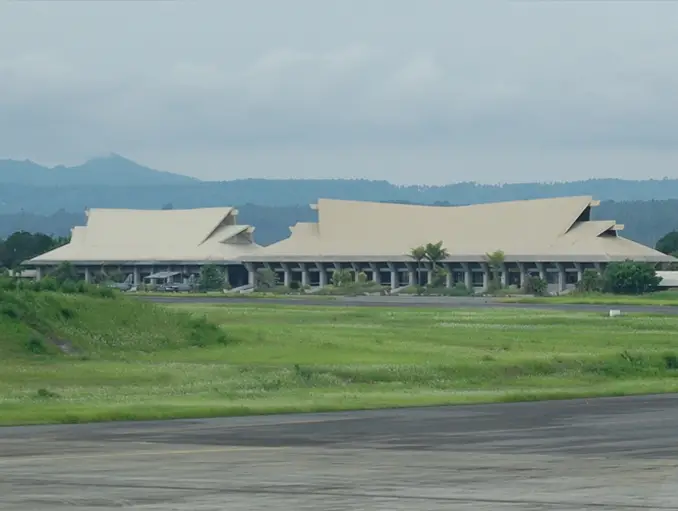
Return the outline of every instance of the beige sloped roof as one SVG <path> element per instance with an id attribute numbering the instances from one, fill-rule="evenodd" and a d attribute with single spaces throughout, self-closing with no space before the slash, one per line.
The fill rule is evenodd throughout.
<path id="1" fill-rule="evenodd" d="M 613 221 L 586 221 L 582 214 L 590 207 L 597 205 L 590 195 L 558 198 L 529 200 L 451 207 L 428 206 L 322 199 L 314 206 L 318 212 L 318 223 L 300 223 L 291 228 L 290 237 L 246 257 L 246 261 L 305 260 L 337 259 L 342 260 L 411 260 L 407 255 L 413 247 L 441 240 L 451 256 L 447 260 L 484 260 L 486 253 L 503 250 L 507 261 L 514 260 L 601 262 L 628 258 L 649 261 L 669 261 L 674 259 L 649 248 L 616 235 L 616 230 L 622 229 Z"/>
<path id="2" fill-rule="evenodd" d="M 27 263 L 40 263 L 68 261 L 75 262 L 100 262 L 133 261 L 146 262 L 179 261 L 239 261 L 244 255 L 262 248 L 253 241 L 253 228 L 247 225 L 238 225 L 237 220 L 237 211 L 229 207 L 181 210 L 92 209 L 88 211 L 87 225 L 73 228 L 70 243 L 33 259 Z"/>

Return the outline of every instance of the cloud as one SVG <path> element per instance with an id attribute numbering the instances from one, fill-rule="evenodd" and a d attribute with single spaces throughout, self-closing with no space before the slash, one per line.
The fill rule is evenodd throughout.
<path id="1" fill-rule="evenodd" d="M 198 3 L 124 2 L 33 3 L 5 6 L 0 18 L 0 119 L 0 152 L 31 152 L 70 154 L 107 151 L 151 153 L 181 146 L 186 152 L 221 148 L 330 147 L 452 145 L 466 148 L 503 146 L 576 148 L 631 146 L 657 148 L 678 147 L 678 72 L 673 64 L 678 58 L 678 39 L 673 22 L 678 8 L 670 3 L 642 7 L 617 3 L 501 4 L 490 10 L 485 6 L 434 1 L 418 4 L 397 0 L 324 6 L 301 0 L 279 3 L 271 1 L 248 7 L 208 1 Z"/>

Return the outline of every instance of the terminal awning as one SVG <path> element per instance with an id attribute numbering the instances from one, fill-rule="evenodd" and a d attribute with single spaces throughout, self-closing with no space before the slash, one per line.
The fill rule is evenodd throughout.
<path id="1" fill-rule="evenodd" d="M 158 272 L 145 277 L 147 279 L 165 279 L 179 275 L 180 275 L 180 272 L 175 272 L 165 271 L 163 272 Z"/>

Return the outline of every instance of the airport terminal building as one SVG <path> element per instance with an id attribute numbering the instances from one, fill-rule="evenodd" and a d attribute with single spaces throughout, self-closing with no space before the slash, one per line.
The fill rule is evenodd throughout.
<path id="1" fill-rule="evenodd" d="M 611 261 L 631 260 L 655 263 L 676 261 L 671 257 L 622 237 L 618 233 L 624 228 L 613 220 L 591 221 L 591 209 L 600 204 L 588 195 L 562 198 L 527 200 L 454 207 L 424 206 L 322 199 L 314 206 L 319 220 L 314 223 L 300 223 L 292 227 L 289 238 L 245 256 L 243 260 L 251 274 L 256 268 L 267 267 L 279 273 L 283 282 L 298 280 L 302 285 L 321 286 L 329 282 L 330 274 L 336 267 L 365 272 L 370 279 L 395 289 L 431 279 L 430 269 L 424 268 L 424 275 L 418 278 L 417 266 L 409 254 L 414 247 L 440 241 L 449 254 L 442 263 L 447 271 L 447 287 L 461 283 L 480 292 L 487 288 L 490 276 L 487 254 L 500 250 L 505 254 L 501 279 L 504 286 L 521 286 L 527 274 L 539 275 L 547 281 L 551 292 L 559 292 L 575 286 L 586 268 L 595 268 L 601 271 Z"/>
<path id="2" fill-rule="evenodd" d="M 487 254 L 500 250 L 505 254 L 501 278 L 504 286 L 521 286 L 527 274 L 538 275 L 548 282 L 550 292 L 559 292 L 574 287 L 587 267 L 602 270 L 610 261 L 675 262 L 674 258 L 620 236 L 623 227 L 612 220 L 591 220 L 591 211 L 598 203 L 590 195 L 449 207 L 322 199 L 312 206 L 317 212 L 317 222 L 295 224 L 288 238 L 266 247 L 255 244 L 252 226 L 237 224 L 237 211 L 232 208 L 216 208 L 164 211 L 96 209 L 89 210 L 87 226 L 74 228 L 71 243 L 26 262 L 37 270 L 69 260 L 88 278 L 90 272 L 102 266 L 115 266 L 134 275 L 134 283 L 158 271 L 177 272 L 184 276 L 197 274 L 204 264 L 217 264 L 226 267 L 232 287 L 251 287 L 256 285 L 257 270 L 267 268 L 277 273 L 282 285 L 297 281 L 303 286 L 323 286 L 331 282 L 331 275 L 337 268 L 366 273 L 369 279 L 395 289 L 431 280 L 431 268 L 418 268 L 410 253 L 414 247 L 440 241 L 449 254 L 441 263 L 447 271 L 447 287 L 462 284 L 479 292 L 487 288 L 490 276 Z"/>

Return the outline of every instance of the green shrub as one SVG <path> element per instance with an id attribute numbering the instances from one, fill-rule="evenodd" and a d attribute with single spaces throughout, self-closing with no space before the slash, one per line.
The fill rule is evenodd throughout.
<path id="1" fill-rule="evenodd" d="M 57 281 L 58 284 L 62 284 L 64 282 L 69 280 L 74 281 L 78 280 L 78 276 L 77 271 L 74 266 L 70 263 L 66 261 L 59 264 L 55 269 L 50 272 L 50 276 Z"/>
<path id="2" fill-rule="evenodd" d="M 20 311 L 14 304 L 8 303 L 2 303 L 0 306 L 0 314 L 8 318 L 13 319 L 18 319 L 21 315 Z"/>
<path id="3" fill-rule="evenodd" d="M 465 284 L 458 282 L 453 287 L 444 289 L 444 295 L 449 296 L 468 296 L 472 294 L 472 291 L 467 288 Z"/>
<path id="4" fill-rule="evenodd" d="M 16 280 L 12 278 L 5 276 L 0 276 L 0 290 L 9 290 L 16 289 L 17 285 L 16 284 Z"/>
<path id="5" fill-rule="evenodd" d="M 59 394 L 44 388 L 39 388 L 36 394 L 38 398 L 57 398 L 61 396 Z"/>
<path id="6" fill-rule="evenodd" d="M 117 297 L 116 291 L 112 288 L 106 287 L 102 287 L 90 286 L 88 292 L 90 295 L 103 298 L 107 298 L 111 299 Z"/>
<path id="7" fill-rule="evenodd" d="M 262 289 L 266 290 L 274 288 L 278 286 L 279 284 L 276 272 L 269 268 L 263 268 L 256 270 L 256 277 L 255 281 L 258 289 Z"/>
<path id="8" fill-rule="evenodd" d="M 64 280 L 59 287 L 59 291 L 66 293 L 72 294 L 77 292 L 77 285 L 75 281 L 71 280 Z"/>
<path id="9" fill-rule="evenodd" d="M 189 335 L 192 346 L 203 347 L 216 344 L 225 346 L 229 344 L 230 340 L 226 334 L 215 324 L 210 322 L 203 316 L 190 318 L 191 329 Z"/>
<path id="10" fill-rule="evenodd" d="M 578 282 L 576 287 L 578 291 L 585 293 L 590 293 L 601 292 L 604 286 L 604 282 L 601 276 L 598 271 L 594 269 L 588 268 L 582 274 L 582 279 Z"/>
<path id="11" fill-rule="evenodd" d="M 536 296 L 543 296 L 547 294 L 548 286 L 547 281 L 537 276 L 527 275 L 523 284 L 523 289 L 526 294 L 532 294 Z"/>
<path id="12" fill-rule="evenodd" d="M 611 293 L 620 294 L 642 294 L 656 291 L 661 280 L 656 274 L 654 267 L 649 264 L 630 261 L 614 262 L 608 265 L 603 275 L 603 282 L 604 290 Z"/>
<path id="13" fill-rule="evenodd" d="M 221 290 L 224 288 L 226 276 L 225 272 L 219 267 L 213 264 L 209 264 L 201 268 L 199 280 L 199 289 L 202 291 L 216 291 Z"/>
<path id="14" fill-rule="evenodd" d="M 432 280 L 430 287 L 435 288 L 445 288 L 446 284 L 448 273 L 445 269 L 439 266 L 434 266 Z"/>
<path id="15" fill-rule="evenodd" d="M 55 277 L 47 276 L 41 280 L 32 282 L 32 285 L 27 288 L 37 291 L 57 291 L 61 287 L 60 283 Z"/>
<path id="16" fill-rule="evenodd" d="M 332 272 L 331 281 L 332 285 L 336 287 L 340 287 L 348 285 L 355 282 L 354 272 L 350 270 L 346 269 L 336 269 Z"/>
<path id="17" fill-rule="evenodd" d="M 43 339 L 37 336 L 33 336 L 26 342 L 26 347 L 29 352 L 40 355 L 45 354 L 49 351 L 48 350 Z"/>

